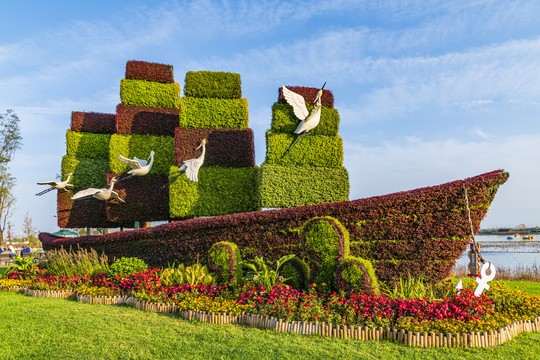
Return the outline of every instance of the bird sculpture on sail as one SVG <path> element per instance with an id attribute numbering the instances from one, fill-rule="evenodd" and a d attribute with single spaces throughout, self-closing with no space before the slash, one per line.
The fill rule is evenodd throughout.
<path id="1" fill-rule="evenodd" d="M 194 182 L 198 182 L 198 172 L 200 168 L 203 164 L 205 155 L 205 145 L 207 141 L 205 137 L 197 148 L 198 149 L 202 147 L 201 155 L 197 158 L 184 161 L 182 165 L 178 170 L 179 174 L 166 184 L 162 186 L 162 189 L 166 187 L 176 180 L 181 174 L 185 173 L 188 179 Z"/>
<path id="2" fill-rule="evenodd" d="M 294 132 L 297 136 L 292 144 L 283 156 L 284 158 L 291 151 L 299 140 L 311 130 L 319 124 L 321 116 L 321 110 L 322 106 L 321 103 L 323 91 L 326 81 L 317 93 L 316 97 L 313 103 L 313 108 L 309 111 L 308 111 L 304 97 L 290 90 L 286 87 L 282 85 L 282 92 L 285 99 L 292 108 L 296 117 L 301 120 L 297 128 Z"/>
<path id="3" fill-rule="evenodd" d="M 44 190 L 34 195 L 39 196 L 40 196 L 46 193 L 55 189 L 59 190 L 60 191 L 68 191 L 68 189 L 72 189 L 73 185 L 68 183 L 73 173 L 69 173 L 67 179 L 64 181 L 59 182 L 55 181 L 51 181 L 39 182 L 36 184 L 43 185 L 48 185 L 51 187 L 49 188 Z"/>
<path id="4" fill-rule="evenodd" d="M 125 201 L 119 197 L 118 193 L 113 191 L 114 185 L 118 180 L 120 176 L 118 175 L 112 178 L 108 188 L 100 188 L 102 189 L 94 188 L 90 188 L 82 190 L 77 193 L 70 198 L 73 200 L 77 200 L 94 198 L 99 200 L 108 201 L 111 197 L 123 203 Z"/>
<path id="5" fill-rule="evenodd" d="M 134 176 L 142 176 L 147 175 L 150 171 L 153 165 L 155 148 L 151 151 L 147 160 L 139 159 L 135 157 L 131 159 L 124 157 L 119 153 L 119 158 L 120 162 L 132 168 L 127 172 L 127 176 L 120 178 L 118 182 L 122 181 Z"/>

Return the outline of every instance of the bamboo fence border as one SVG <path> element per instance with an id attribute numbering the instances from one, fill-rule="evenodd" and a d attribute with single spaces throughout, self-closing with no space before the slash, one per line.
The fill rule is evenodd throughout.
<path id="1" fill-rule="evenodd" d="M 74 297 L 78 302 L 93 304 L 124 304 L 132 306 L 139 310 L 161 313 L 177 313 L 184 319 L 190 321 L 196 320 L 200 322 L 215 324 L 238 324 L 284 332 L 359 340 L 380 340 L 385 339 L 397 342 L 412 347 L 450 347 L 464 348 L 491 347 L 503 344 L 523 332 L 540 331 L 540 316 L 530 320 L 520 320 L 496 330 L 480 332 L 458 333 L 438 333 L 432 332 L 424 333 L 392 329 L 388 327 L 371 328 L 362 326 L 342 325 L 333 325 L 332 323 L 296 321 L 289 322 L 282 319 L 242 312 L 238 315 L 199 311 L 181 310 L 174 304 L 153 303 L 126 296 L 100 296 L 82 295 L 74 291 L 47 291 L 31 290 L 26 287 L 0 287 L 1 290 L 22 292 L 26 295 L 36 297 L 65 298 Z"/>

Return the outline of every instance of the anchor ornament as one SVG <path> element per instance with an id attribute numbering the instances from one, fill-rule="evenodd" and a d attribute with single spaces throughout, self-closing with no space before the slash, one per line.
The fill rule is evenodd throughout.
<path id="1" fill-rule="evenodd" d="M 485 289 L 489 291 L 490 287 L 487 283 L 495 278 L 496 273 L 495 266 L 490 262 L 486 263 L 484 263 L 481 268 L 481 276 L 476 278 L 476 281 L 478 284 L 474 292 L 474 296 L 479 297 Z M 486 273 L 489 268 L 491 274 L 487 275 Z"/>

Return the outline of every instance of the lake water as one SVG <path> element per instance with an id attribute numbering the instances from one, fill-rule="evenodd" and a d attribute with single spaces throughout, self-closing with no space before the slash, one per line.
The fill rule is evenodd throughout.
<path id="1" fill-rule="evenodd" d="M 529 267 L 535 264 L 540 267 L 540 234 L 533 234 L 537 240 L 528 241 L 522 239 L 523 235 L 518 238 L 512 237 L 511 241 L 506 238 L 510 235 L 479 235 L 475 236 L 476 241 L 481 245 L 481 252 L 484 259 L 491 262 L 498 267 L 503 268 L 515 268 L 516 266 L 525 267 Z M 456 262 L 456 265 L 469 265 L 469 260 L 468 253 L 469 247 Z"/>

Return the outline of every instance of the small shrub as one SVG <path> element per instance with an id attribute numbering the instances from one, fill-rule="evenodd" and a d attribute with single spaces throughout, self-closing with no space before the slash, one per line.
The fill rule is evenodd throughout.
<path id="1" fill-rule="evenodd" d="M 177 267 L 164 269 L 160 276 L 160 279 L 163 286 L 168 286 L 188 284 L 194 286 L 202 284 L 211 284 L 214 280 L 205 265 L 197 263 L 191 266 L 185 266 L 181 264 Z"/>
<path id="2" fill-rule="evenodd" d="M 218 278 L 218 283 L 223 284 L 235 284 L 239 282 L 242 277 L 241 256 L 236 244 L 229 242 L 218 242 L 212 246 L 209 252 L 209 268 L 217 274 Z"/>
<path id="3" fill-rule="evenodd" d="M 379 292 L 379 286 L 375 271 L 370 261 L 359 257 L 347 257 L 337 266 L 336 270 L 335 285 L 340 289 L 348 293 L 371 293 L 372 291 L 378 294 Z"/>
<path id="4" fill-rule="evenodd" d="M 296 255 L 288 260 L 283 262 L 278 269 L 279 274 L 286 279 L 284 283 L 291 286 L 295 289 L 303 289 L 307 288 L 309 284 L 310 274 L 310 269 L 307 263 Z"/>
<path id="5" fill-rule="evenodd" d="M 328 216 L 324 217 L 316 217 L 311 219 L 304 224 L 302 228 L 302 234 L 303 245 L 306 249 L 309 255 L 308 263 L 311 269 L 311 282 L 319 284 L 323 283 L 332 284 L 337 264 L 349 255 L 349 233 L 345 228 L 337 219 Z"/>
<path id="6" fill-rule="evenodd" d="M 109 275 L 113 277 L 120 275 L 126 275 L 135 274 L 147 270 L 148 268 L 147 264 L 142 260 L 138 258 L 134 257 L 123 257 L 116 260 L 110 266 L 109 271 Z"/>

